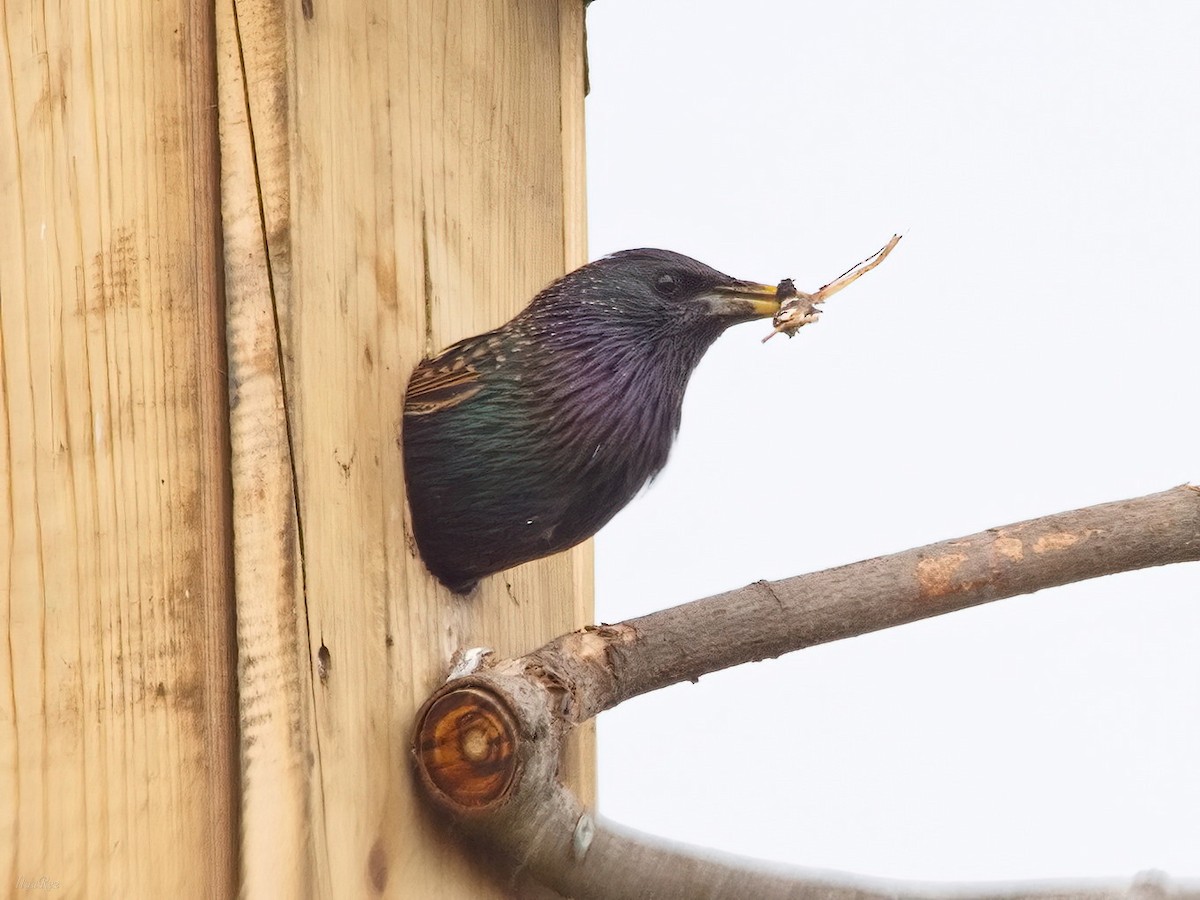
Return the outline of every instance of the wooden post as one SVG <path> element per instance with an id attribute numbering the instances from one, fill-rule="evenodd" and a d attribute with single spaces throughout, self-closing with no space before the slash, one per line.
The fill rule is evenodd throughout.
<path id="1" fill-rule="evenodd" d="M 514 655 L 591 619 L 589 547 L 491 578 L 471 600 L 453 597 L 429 578 L 409 541 L 398 433 L 404 383 L 421 354 L 505 321 L 547 281 L 584 260 L 581 0 L 364 0 L 218 0 L 216 6 L 137 0 L 102 8 L 21 0 L 5 6 L 0 80 L 0 428 L 6 508 L 0 514 L 0 724 L 0 886 L 46 877 L 69 896 L 434 897 L 503 896 L 427 819 L 412 791 L 408 753 L 413 712 L 440 680 L 454 648 L 484 644 Z M 590 740 L 566 761 L 574 788 L 591 790 Z"/>
<path id="2" fill-rule="evenodd" d="M 0 30 L 0 625 L 7 633 L 0 641 L 0 896 L 35 888 L 68 897 L 230 897 L 237 884 L 238 772 L 223 301 L 221 291 L 212 9 L 179 0 L 139 0 L 102 6 L 8 0 Z"/>

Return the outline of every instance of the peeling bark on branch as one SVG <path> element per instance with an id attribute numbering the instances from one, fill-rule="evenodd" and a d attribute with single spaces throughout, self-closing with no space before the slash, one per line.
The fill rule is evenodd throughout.
<path id="1" fill-rule="evenodd" d="M 991 601 L 1124 571 L 1200 559 L 1200 490 L 1183 485 L 1161 493 L 1056 514 L 849 565 L 772 582 L 763 581 L 622 623 L 568 634 L 529 655 L 528 663 L 559 674 L 571 686 L 570 715 L 579 722 L 634 696 L 743 663 L 771 658 L 809 646 L 852 637 Z"/>
<path id="2" fill-rule="evenodd" d="M 1200 559 L 1200 489 L 1184 486 L 1153 495 L 1053 515 L 850 565 L 775 582 L 761 582 L 616 625 L 593 627 L 565 635 L 527 656 L 488 664 L 480 653 L 478 669 L 450 679 L 419 712 L 414 763 L 427 797 L 463 831 L 493 846 L 514 862 L 514 874 L 527 873 L 564 894 L 581 898 L 827 898 L 831 900 L 1037 898 L 1041 900 L 1107 900 L 1122 897 L 1176 897 L 1200 900 L 1200 890 L 1169 889 L 1159 878 L 1105 886 L 1035 885 L 933 887 L 882 882 L 837 874 L 771 869 L 637 838 L 597 822 L 556 778 L 564 736 L 576 725 L 630 697 L 731 666 L 1004 598 L 1122 571 Z"/>

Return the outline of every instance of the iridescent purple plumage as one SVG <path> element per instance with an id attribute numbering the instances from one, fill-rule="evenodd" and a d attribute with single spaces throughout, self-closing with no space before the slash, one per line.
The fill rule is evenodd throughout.
<path id="1" fill-rule="evenodd" d="M 663 467 L 679 427 L 683 397 L 690 375 L 709 346 L 728 325 L 772 314 L 777 305 L 772 287 L 738 281 L 687 257 L 669 251 L 645 249 L 617 253 L 580 268 L 550 285 L 510 322 L 494 331 L 462 341 L 416 367 L 407 392 L 402 435 L 408 491 L 416 543 L 429 570 L 454 591 L 467 592 L 485 575 L 568 548 L 593 535 Z"/>

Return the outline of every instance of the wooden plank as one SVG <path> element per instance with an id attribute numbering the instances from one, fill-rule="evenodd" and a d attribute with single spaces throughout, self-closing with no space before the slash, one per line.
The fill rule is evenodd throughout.
<path id="1" fill-rule="evenodd" d="M 299 561 L 300 545 L 285 393 L 283 355 L 277 316 L 290 288 L 287 235 L 289 210 L 285 14 L 280 0 L 224 0 L 216 6 L 217 64 L 220 121 L 221 189 L 228 332 L 235 570 L 241 722 L 242 896 L 301 898 L 331 891 L 315 891 L 309 786 L 313 748 L 312 681 Z"/>
<path id="2" fill-rule="evenodd" d="M 107 7 L 15 0 L 2 6 L 0 90 L 0 529 L 0 690 L 0 884 L 45 886 L 62 896 L 167 897 L 231 896 L 236 887 L 237 782 L 226 404 L 218 239 L 212 9 L 175 0 L 136 0 Z"/>
<path id="3" fill-rule="evenodd" d="M 586 40 L 583 14 L 574 0 L 561 0 L 560 27 L 560 93 L 563 151 L 563 194 L 564 270 L 570 270 L 584 264 L 588 259 L 587 236 L 585 127 L 583 94 L 586 78 Z M 564 753 L 563 776 L 584 803 L 594 809 L 597 801 L 595 778 L 596 738 L 594 718 L 569 735 Z M 573 618 L 576 623 L 583 624 L 594 622 L 594 571 L 593 542 L 589 540 L 574 550 L 573 572 L 575 579 L 572 594 L 575 604 Z"/>
<path id="4" fill-rule="evenodd" d="M 278 858 L 263 851 L 278 840 L 287 858 L 308 851 L 283 893 L 293 896 L 485 897 L 503 894 L 432 826 L 411 790 L 408 749 L 414 710 L 444 675 L 449 656 L 457 647 L 486 644 L 503 653 L 520 652 L 591 619 L 591 557 L 587 548 L 489 579 L 470 600 L 451 596 L 428 577 L 407 536 L 402 461 L 397 441 L 404 385 L 421 354 L 508 319 L 541 285 L 584 259 L 582 127 L 582 4 L 572 0 L 478 3 L 387 0 L 332 6 L 239 1 L 222 21 L 222 109 L 227 191 L 237 182 L 240 199 L 226 198 L 227 254 L 252 271 L 226 270 L 249 300 L 236 315 L 231 283 L 231 365 L 239 388 L 233 428 L 240 622 L 260 624 L 251 650 L 248 628 L 241 629 L 243 713 L 257 697 L 243 746 L 246 898 L 280 896 Z M 591 742 L 583 741 L 567 762 L 573 783 L 588 790 L 593 778 Z M 238 423 L 247 383 L 255 410 L 271 437 L 263 441 Z M 281 368 L 267 354 L 267 297 L 273 293 Z M 289 429 L 298 502 L 289 505 L 285 462 L 278 453 Z M 302 553 L 292 580 L 279 574 L 291 543 Z M 256 171 L 262 211 L 257 224 L 246 170 Z M 302 640 L 303 662 L 294 670 L 288 640 Z M 274 62 L 281 45 L 290 53 L 286 68 Z M 242 555 L 243 535 L 260 556 Z"/>

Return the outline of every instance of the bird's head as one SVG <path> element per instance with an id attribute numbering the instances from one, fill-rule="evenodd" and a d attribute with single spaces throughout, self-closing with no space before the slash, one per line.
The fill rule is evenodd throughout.
<path id="1" fill-rule="evenodd" d="M 614 253 L 573 271 L 548 288 L 532 304 L 529 312 L 539 319 L 584 324 L 605 331 L 654 335 L 692 335 L 706 346 L 728 326 L 774 315 L 781 307 L 774 286 L 735 279 L 683 254 L 659 249 L 635 249 Z"/>

